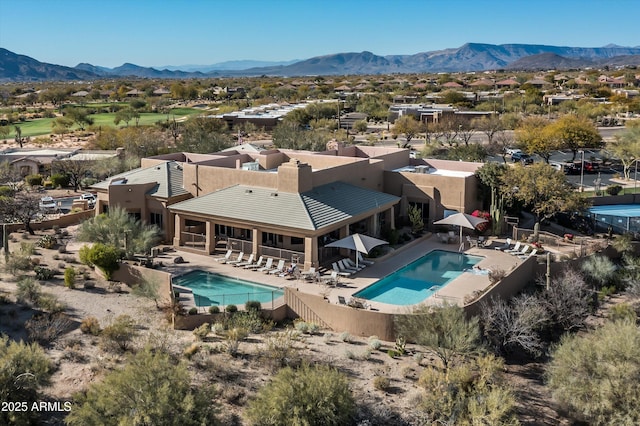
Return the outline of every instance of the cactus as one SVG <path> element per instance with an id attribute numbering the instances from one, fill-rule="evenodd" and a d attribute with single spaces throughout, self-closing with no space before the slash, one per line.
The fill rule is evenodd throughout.
<path id="1" fill-rule="evenodd" d="M 538 242 L 539 240 L 539 230 L 540 226 L 539 222 L 536 222 L 534 226 L 533 242 Z"/>

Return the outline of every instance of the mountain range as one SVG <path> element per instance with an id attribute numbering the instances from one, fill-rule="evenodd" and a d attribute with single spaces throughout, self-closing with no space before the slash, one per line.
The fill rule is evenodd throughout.
<path id="1" fill-rule="evenodd" d="M 286 76 L 380 74 L 405 73 L 464 72 L 509 69 L 517 70 L 570 69 L 593 67 L 640 65 L 640 47 L 626 47 L 614 45 L 593 48 L 519 44 L 508 44 L 498 45 L 474 43 L 467 43 L 460 47 L 407 55 L 394 55 L 380 56 L 370 52 L 330 54 L 292 62 L 270 63 L 255 61 L 234 61 L 206 66 L 168 66 L 159 69 L 127 63 L 115 68 L 108 68 L 85 63 L 70 67 L 40 62 L 35 59 L 0 48 L 0 82 L 15 81 L 79 80 L 91 80 L 105 78 L 128 77 L 174 79 L 246 76 Z"/>

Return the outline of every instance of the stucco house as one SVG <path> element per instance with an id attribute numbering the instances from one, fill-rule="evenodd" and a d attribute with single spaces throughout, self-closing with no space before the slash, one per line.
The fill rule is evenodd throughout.
<path id="1" fill-rule="evenodd" d="M 116 176 L 92 187 L 97 193 L 96 214 L 107 212 L 110 207 L 118 205 L 148 223 L 155 223 L 163 229 L 165 239 L 179 249 L 212 255 L 217 249 L 228 249 L 294 261 L 307 267 L 321 265 L 335 255 L 334 249 L 324 247 L 327 243 L 355 232 L 378 236 L 406 221 L 408 206 L 413 205 L 421 209 L 426 226 L 443 217 L 444 209 L 469 212 L 479 207 L 475 171 L 483 164 L 441 160 L 411 160 L 408 149 L 361 146 L 346 146 L 335 142 L 328 151 L 318 152 L 286 150 L 231 150 L 210 154 L 174 153 L 143 159 L 141 168 Z"/>

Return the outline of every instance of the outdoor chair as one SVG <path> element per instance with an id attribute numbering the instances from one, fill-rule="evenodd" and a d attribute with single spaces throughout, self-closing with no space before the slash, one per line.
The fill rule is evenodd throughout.
<path id="1" fill-rule="evenodd" d="M 338 296 L 338 303 L 342 305 L 347 305 L 346 298 L 345 300 L 344 296 Z"/>
<path id="2" fill-rule="evenodd" d="M 356 254 L 359 264 L 368 265 L 373 265 L 375 262 L 364 258 L 360 252 L 356 251 Z"/>
<path id="3" fill-rule="evenodd" d="M 243 267 L 246 269 L 253 269 L 257 268 L 262 267 L 264 260 L 263 256 L 260 256 L 257 262 L 252 264 L 246 265 Z"/>
<path id="4" fill-rule="evenodd" d="M 229 260 L 224 263 L 231 265 L 237 264 L 243 262 L 244 254 L 244 252 L 240 252 L 237 257 L 236 260 Z"/>
<path id="5" fill-rule="evenodd" d="M 450 243 L 449 242 L 449 236 L 446 234 L 436 233 L 437 237 L 441 243 L 446 244 Z"/>
<path id="6" fill-rule="evenodd" d="M 251 254 L 248 259 L 248 260 L 244 262 L 234 263 L 233 266 L 236 267 L 244 267 L 252 264 L 254 259 L 254 254 Z"/>
<path id="7" fill-rule="evenodd" d="M 215 261 L 224 263 L 225 262 L 229 260 L 232 254 L 232 250 L 228 250 L 224 257 L 216 258 L 214 258 Z"/>
<path id="8" fill-rule="evenodd" d="M 350 267 L 345 264 L 345 260 L 343 259 L 342 259 L 337 262 L 337 263 L 339 270 L 352 273 L 353 274 L 357 272 L 359 271 L 354 268 Z"/>
<path id="9" fill-rule="evenodd" d="M 338 263 L 333 262 L 332 265 L 333 270 L 340 276 L 349 277 L 352 275 L 352 272 L 344 271 L 339 268 L 337 264 Z"/>
<path id="10" fill-rule="evenodd" d="M 531 249 L 531 246 L 527 245 L 525 245 L 520 252 L 512 252 L 509 254 L 520 257 L 524 255 Z"/>
<path id="11" fill-rule="evenodd" d="M 335 285 L 335 286 L 339 285 L 339 278 L 338 272 L 334 270 L 329 277 L 323 277 L 322 279 L 323 283 L 327 284 L 328 285 Z"/>
<path id="12" fill-rule="evenodd" d="M 520 241 L 517 241 L 512 249 L 505 249 L 504 252 L 507 253 L 511 254 L 512 253 L 516 253 L 520 251 L 521 243 Z"/>
<path id="13" fill-rule="evenodd" d="M 511 246 L 511 239 L 509 238 L 507 238 L 505 243 L 502 245 L 495 247 L 495 250 L 504 251 L 509 250 Z"/>
<path id="14" fill-rule="evenodd" d="M 314 278 L 316 274 L 316 268 L 314 267 L 310 267 L 307 271 L 303 271 L 301 274 L 301 277 L 306 279 L 309 280 Z"/>
<path id="15" fill-rule="evenodd" d="M 267 273 L 272 274 L 279 274 L 283 272 L 285 265 L 285 260 L 281 259 L 280 259 L 275 269 L 273 269 L 269 271 L 267 271 Z"/>
<path id="16" fill-rule="evenodd" d="M 266 272 L 272 269 L 273 267 L 273 258 L 268 258 L 266 262 L 265 266 L 253 269 L 256 271 L 262 272 Z"/>
<path id="17" fill-rule="evenodd" d="M 466 239 L 467 241 L 470 245 L 470 247 L 478 247 L 478 241 L 473 239 L 469 236 L 466 236 Z"/>
<path id="18" fill-rule="evenodd" d="M 365 268 L 367 266 L 359 263 L 357 266 L 350 258 L 346 258 L 344 259 L 343 260 L 343 265 L 347 268 L 353 269 L 357 271 L 359 271 Z"/>
<path id="19" fill-rule="evenodd" d="M 525 260 L 529 258 L 537 255 L 537 249 L 533 249 L 532 251 L 527 254 L 523 254 L 518 256 L 518 258 Z"/>
<path id="20" fill-rule="evenodd" d="M 348 306 L 358 309 L 368 309 L 369 305 L 361 299 L 357 298 L 351 298 L 348 303 Z"/>

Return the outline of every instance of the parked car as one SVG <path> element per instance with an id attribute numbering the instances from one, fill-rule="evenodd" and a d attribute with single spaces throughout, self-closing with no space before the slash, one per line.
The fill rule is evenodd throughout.
<path id="1" fill-rule="evenodd" d="M 522 153 L 522 150 L 517 148 L 505 148 L 505 153 L 508 155 L 512 155 L 518 153 Z"/>
<path id="2" fill-rule="evenodd" d="M 580 163 L 562 162 L 550 162 L 549 164 L 555 169 L 564 173 L 571 175 L 580 174 Z"/>
<path id="3" fill-rule="evenodd" d="M 600 164 L 596 162 L 588 161 L 584 161 L 584 172 L 587 173 L 596 173 L 600 171 Z"/>
<path id="4" fill-rule="evenodd" d="M 49 196 L 46 196 L 41 198 L 39 205 L 40 209 L 45 212 L 51 212 L 56 210 L 57 208 L 57 204 L 53 197 Z"/>
<path id="5" fill-rule="evenodd" d="M 96 198 L 94 194 L 90 193 L 82 193 L 78 200 L 82 200 L 87 201 L 87 204 L 89 208 L 94 208 L 96 203 Z"/>
<path id="6" fill-rule="evenodd" d="M 529 155 L 522 152 L 517 152 L 511 155 L 511 157 L 513 162 L 520 162 L 523 164 L 532 164 L 533 162 L 533 158 Z"/>

